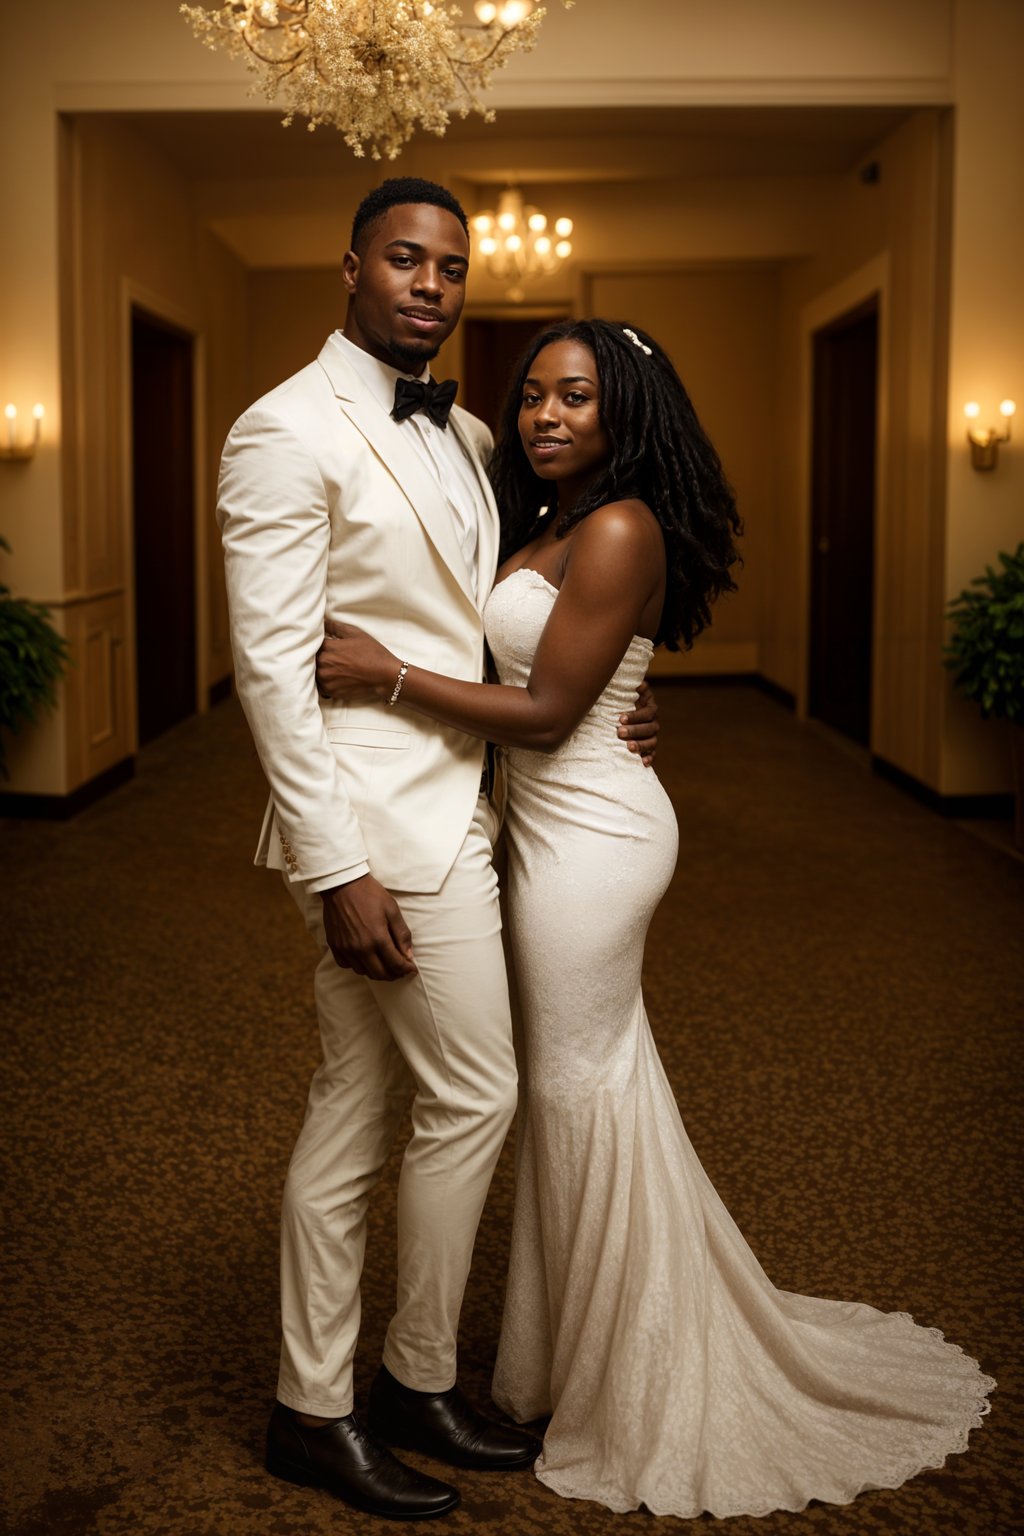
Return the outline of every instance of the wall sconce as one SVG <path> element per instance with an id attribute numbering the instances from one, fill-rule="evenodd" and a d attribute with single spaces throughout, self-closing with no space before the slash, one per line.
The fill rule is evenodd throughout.
<path id="1" fill-rule="evenodd" d="M 12 402 L 5 406 L 4 415 L 6 419 L 6 443 L 0 446 L 0 459 L 7 461 L 27 461 L 34 457 L 40 441 L 41 431 L 41 423 L 45 413 L 42 404 L 37 403 L 32 410 L 33 427 L 31 438 L 19 444 L 17 433 L 17 408 Z"/>
<path id="2" fill-rule="evenodd" d="M 1003 418 L 1003 429 L 977 427 L 973 424 L 980 415 L 980 405 L 974 401 L 967 402 L 964 407 L 964 414 L 968 421 L 967 437 L 970 444 L 972 467 L 976 470 L 993 470 L 998 464 L 998 444 L 1011 440 L 1010 423 L 1016 409 L 1015 402 L 1005 398 L 998 407 Z"/>

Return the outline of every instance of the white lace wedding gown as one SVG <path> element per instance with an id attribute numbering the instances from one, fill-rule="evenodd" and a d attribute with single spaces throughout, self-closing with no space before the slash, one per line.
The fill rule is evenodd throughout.
<path id="1" fill-rule="evenodd" d="M 810 1499 L 844 1504 L 866 1488 L 894 1487 L 966 1446 L 969 1429 L 980 1424 L 994 1382 L 938 1332 L 866 1305 L 801 1296 L 774 1289 L 708 1180 L 689 1142 L 652 1038 L 640 991 L 645 930 L 674 868 L 678 833 L 668 795 L 615 735 L 619 714 L 632 708 L 653 647 L 637 636 L 601 697 L 566 743 L 551 755 L 516 749 L 508 753 L 509 922 L 525 1033 L 518 1178 L 508 1290 L 493 1391 L 495 1401 L 519 1422 L 551 1414 L 536 1475 L 559 1494 L 595 1500 L 620 1513 L 645 1505 L 653 1514 L 726 1516 L 802 1509 Z M 524 684 L 557 592 L 539 573 L 523 568 L 496 586 L 485 611 L 486 631 L 502 683 Z"/>

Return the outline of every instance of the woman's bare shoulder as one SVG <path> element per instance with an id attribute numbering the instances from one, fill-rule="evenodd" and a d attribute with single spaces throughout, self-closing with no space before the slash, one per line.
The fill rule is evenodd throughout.
<path id="1" fill-rule="evenodd" d="M 662 530 L 654 514 L 644 501 L 638 498 L 625 498 L 601 506 L 586 516 L 573 535 L 573 552 L 588 558 L 610 558 L 636 560 L 663 558 L 664 550 Z"/>

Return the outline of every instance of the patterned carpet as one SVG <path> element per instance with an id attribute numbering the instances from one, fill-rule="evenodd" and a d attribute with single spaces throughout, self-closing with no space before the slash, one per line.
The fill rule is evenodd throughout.
<path id="1" fill-rule="evenodd" d="M 356 1536 L 382 1527 L 322 1495 L 271 1481 L 259 1462 L 276 1369 L 276 1227 L 280 1188 L 317 1049 L 311 1002 L 311 948 L 278 881 L 249 867 L 263 799 L 260 775 L 236 704 L 184 724 L 144 752 L 136 780 L 67 824 L 4 822 L 5 880 L 3 1195 L 3 1529 L 21 1536 Z M 788 1289 L 865 1300 L 940 1327 L 999 1380 L 992 1413 L 963 1456 L 893 1492 L 864 1493 L 852 1506 L 729 1521 L 729 1536 L 1012 1533 L 1021 1496 L 1017 1024 L 1024 1015 L 1023 864 L 938 819 L 752 689 L 662 689 L 662 774 L 679 811 L 683 846 L 675 882 L 655 921 L 648 952 L 649 1012 L 691 1136 L 711 1176 L 775 1283 Z M 491 1536 L 666 1536 L 688 1525 L 563 1501 L 524 1475 L 456 1474 L 464 1504 L 438 1529 Z M 461 1333 L 462 1382 L 483 1401 L 498 1327 L 512 1188 L 507 1148 L 482 1227 Z M 376 1365 L 393 1292 L 394 1159 L 373 1205 L 358 1386 L 364 1392 Z"/>

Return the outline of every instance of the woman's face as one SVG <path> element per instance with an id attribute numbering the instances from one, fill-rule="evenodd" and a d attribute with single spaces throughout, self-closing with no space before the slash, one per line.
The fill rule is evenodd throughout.
<path id="1" fill-rule="evenodd" d="M 523 389 L 518 421 L 521 440 L 532 469 L 542 479 L 557 482 L 572 500 L 610 459 L 610 444 L 600 420 L 597 369 L 593 353 L 582 342 L 566 340 L 544 346 L 531 364 Z"/>

